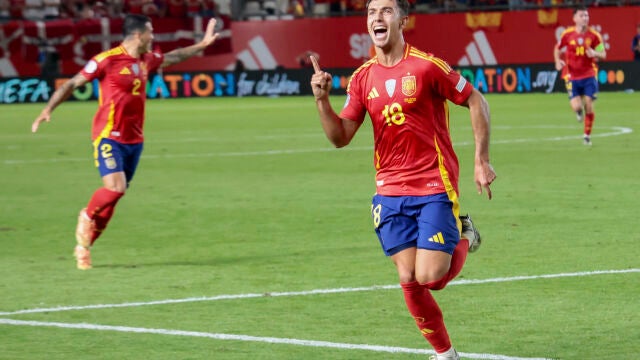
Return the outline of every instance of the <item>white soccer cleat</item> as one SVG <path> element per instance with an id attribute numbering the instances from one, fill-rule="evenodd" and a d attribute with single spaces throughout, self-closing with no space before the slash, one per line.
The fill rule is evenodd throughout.
<path id="1" fill-rule="evenodd" d="M 92 234 L 95 228 L 95 222 L 86 215 L 86 207 L 80 211 L 78 217 L 78 221 L 76 231 L 76 238 L 77 244 L 83 247 L 88 248 L 91 244 L 91 240 Z"/>
<path id="2" fill-rule="evenodd" d="M 466 238 L 469 242 L 469 252 L 473 252 L 477 251 L 481 244 L 481 237 L 479 232 L 473 223 L 469 215 L 463 215 L 459 216 L 462 223 L 462 227 L 461 236 L 462 238 Z"/>
<path id="3" fill-rule="evenodd" d="M 80 270 L 87 270 L 92 268 L 91 261 L 90 253 L 90 249 L 79 245 L 77 245 L 74 250 L 74 255 L 77 261 L 77 268 Z"/>
<path id="4" fill-rule="evenodd" d="M 451 355 L 441 355 L 435 354 L 437 355 L 431 355 L 429 358 L 429 360 L 460 360 L 460 357 L 455 349 L 451 349 L 453 350 L 453 354 Z"/>
<path id="5" fill-rule="evenodd" d="M 589 146 L 593 145 L 592 144 L 591 139 L 590 141 L 590 136 L 588 135 L 584 135 L 583 140 L 583 144 Z"/>

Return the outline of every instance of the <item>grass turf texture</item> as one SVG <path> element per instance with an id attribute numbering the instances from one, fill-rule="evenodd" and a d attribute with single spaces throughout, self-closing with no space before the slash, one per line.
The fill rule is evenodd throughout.
<path id="1" fill-rule="evenodd" d="M 398 283 L 392 263 L 382 255 L 369 218 L 370 199 L 374 191 L 371 127 L 367 122 L 349 147 L 335 151 L 324 138 L 311 97 L 281 98 L 215 98 L 188 100 L 156 100 L 148 102 L 145 151 L 131 188 L 119 204 L 111 225 L 93 249 L 94 270 L 77 271 L 72 255 L 76 217 L 100 182 L 91 158 L 90 123 L 96 103 L 63 103 L 37 134 L 30 134 L 30 124 L 43 105 L 2 105 L 0 120 L 0 294 L 0 313 L 26 309 L 152 301 L 157 300 L 391 285 Z M 459 279 L 478 279 L 639 268 L 637 252 L 640 235 L 634 231 L 640 172 L 638 164 L 638 94 L 602 93 L 597 103 L 592 148 L 582 145 L 582 124 L 577 124 L 564 95 L 488 95 L 492 113 L 492 162 L 498 174 L 492 201 L 477 195 L 473 181 L 473 140 L 467 110 L 452 106 L 452 135 L 461 163 L 461 211 L 471 213 L 485 241 L 479 252 L 470 255 Z M 625 273 L 450 286 L 437 294 L 455 347 L 463 353 L 563 359 L 632 359 L 640 354 L 639 273 Z M 118 326 L 428 349 L 405 308 L 399 288 L 300 296 L 275 296 L 130 307 L 4 315 L 0 319 Z M 425 359 L 426 354 L 409 354 L 125 332 L 0 324 L 0 359 L 212 359 Z M 335 109 L 339 109 L 345 97 L 333 96 Z M 634 129 L 631 133 L 616 135 L 622 128 Z"/>

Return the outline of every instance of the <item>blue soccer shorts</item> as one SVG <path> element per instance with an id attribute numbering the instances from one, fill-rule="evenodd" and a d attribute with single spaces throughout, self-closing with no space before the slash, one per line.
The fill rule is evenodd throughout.
<path id="1" fill-rule="evenodd" d="M 444 193 L 425 196 L 384 196 L 376 194 L 372 200 L 372 216 L 376 233 L 385 254 L 391 256 L 407 248 L 415 247 L 422 249 L 442 251 L 451 254 L 460 240 L 459 209 L 457 201 L 453 201 Z"/>
<path id="2" fill-rule="evenodd" d="M 570 81 L 569 96 L 570 99 L 579 96 L 587 96 L 593 99 L 597 99 L 598 87 L 598 83 L 596 77 L 588 78 Z"/>
<path id="3" fill-rule="evenodd" d="M 123 144 L 110 139 L 103 138 L 94 143 L 94 155 L 95 163 L 102 177 L 117 172 L 124 172 L 128 186 L 135 173 L 143 148 L 143 143 L 131 144 Z"/>

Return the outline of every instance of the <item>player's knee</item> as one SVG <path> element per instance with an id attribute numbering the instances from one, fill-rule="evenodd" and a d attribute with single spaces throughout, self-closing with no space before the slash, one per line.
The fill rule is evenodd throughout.
<path id="1" fill-rule="evenodd" d="M 434 266 L 423 270 L 416 274 L 416 280 L 421 284 L 432 283 L 444 277 L 448 271 L 448 267 L 438 267 Z M 438 290 L 437 288 L 432 290 Z"/>
<path id="2" fill-rule="evenodd" d="M 415 275 L 413 271 L 398 269 L 399 282 L 402 283 L 410 283 L 416 281 Z"/>

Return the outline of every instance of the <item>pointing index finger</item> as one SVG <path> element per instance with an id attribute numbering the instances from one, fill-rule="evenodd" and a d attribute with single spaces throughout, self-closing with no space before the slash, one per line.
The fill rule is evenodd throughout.
<path id="1" fill-rule="evenodd" d="M 318 61 L 314 55 L 310 55 L 309 57 L 311 61 L 316 74 L 319 73 L 323 72 L 322 71 L 318 63 Z"/>

